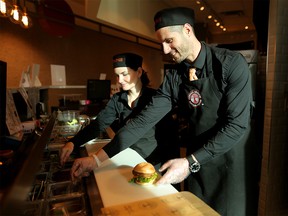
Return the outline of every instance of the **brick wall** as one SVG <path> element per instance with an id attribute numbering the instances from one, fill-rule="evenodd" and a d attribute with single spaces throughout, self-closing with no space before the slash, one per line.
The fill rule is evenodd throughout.
<path id="1" fill-rule="evenodd" d="M 288 141 L 288 132 L 287 128 L 288 118 L 287 101 L 288 93 L 288 42 L 287 38 L 288 34 L 288 1 L 284 0 L 271 0 L 270 3 L 269 20 L 268 35 L 267 61 L 266 68 L 266 93 L 265 104 L 264 125 L 263 148 L 263 153 L 260 188 L 259 209 L 258 215 L 288 215 L 288 171 L 287 167 Z"/>

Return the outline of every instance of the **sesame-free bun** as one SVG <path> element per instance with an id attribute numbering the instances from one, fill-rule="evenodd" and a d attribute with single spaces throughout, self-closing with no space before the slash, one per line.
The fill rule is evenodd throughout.
<path id="1" fill-rule="evenodd" d="M 155 169 L 153 165 L 150 163 L 146 162 L 142 162 L 138 164 L 134 167 L 133 172 L 134 175 L 134 172 L 143 174 L 147 174 L 150 175 L 155 173 Z"/>
<path id="2" fill-rule="evenodd" d="M 134 168 L 132 172 L 134 176 L 133 178 L 135 183 L 142 185 L 146 185 L 153 184 L 154 182 L 157 178 L 157 173 L 153 165 L 147 162 L 140 162 L 142 163 L 137 164 Z"/>

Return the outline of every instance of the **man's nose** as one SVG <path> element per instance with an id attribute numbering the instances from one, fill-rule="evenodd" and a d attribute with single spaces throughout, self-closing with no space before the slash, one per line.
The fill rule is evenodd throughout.
<path id="1" fill-rule="evenodd" d="M 164 54 L 166 54 L 170 53 L 171 49 L 169 45 L 167 43 L 163 43 L 162 46 L 163 46 L 163 50 Z"/>

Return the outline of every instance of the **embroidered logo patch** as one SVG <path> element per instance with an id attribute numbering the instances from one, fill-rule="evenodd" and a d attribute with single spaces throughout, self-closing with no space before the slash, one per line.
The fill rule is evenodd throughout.
<path id="1" fill-rule="evenodd" d="M 188 95 L 188 99 L 190 104 L 194 107 L 196 107 L 200 105 L 201 105 L 202 101 L 202 99 L 201 95 L 198 90 L 192 90 Z"/>

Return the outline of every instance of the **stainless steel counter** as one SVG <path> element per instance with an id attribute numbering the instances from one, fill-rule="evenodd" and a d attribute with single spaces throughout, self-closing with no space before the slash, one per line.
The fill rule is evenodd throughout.
<path id="1" fill-rule="evenodd" d="M 31 207 L 31 202 L 27 202 L 29 192 L 34 181 L 36 177 L 35 175 L 38 171 L 40 162 L 42 159 L 43 152 L 46 146 L 49 141 L 52 130 L 54 126 L 56 116 L 52 115 L 49 122 L 43 131 L 34 132 L 23 141 L 21 145 L 17 150 L 11 160 L 10 164 L 7 164 L 6 167 L 1 166 L 1 174 L 5 173 L 5 176 L 1 175 L 2 180 L 5 179 L 6 181 L 5 186 L 2 185 L 3 181 L 1 181 L 1 194 L 0 198 L 1 206 L 1 215 L 22 215 L 27 209 Z M 41 136 L 38 135 L 41 133 Z"/>
<path id="2" fill-rule="evenodd" d="M 1 186 L 5 177 L 5 185 L 1 187 L 0 196 L 0 215 L 31 215 L 35 216 L 56 215 L 99 215 L 100 210 L 103 206 L 99 194 L 94 176 L 85 178 L 77 184 L 73 185 L 70 179 L 70 169 L 75 158 L 87 154 L 84 148 L 79 152 L 71 157 L 64 167 L 61 167 L 59 161 L 59 150 L 65 143 L 70 132 L 75 133 L 74 128 L 73 131 L 69 130 L 60 130 L 53 115 L 43 131 L 39 131 L 32 134 L 23 143 L 19 151 L 15 153 L 15 157 L 5 171 L 6 175 L 1 175 Z M 2 166 L 1 170 L 6 167 Z"/>

